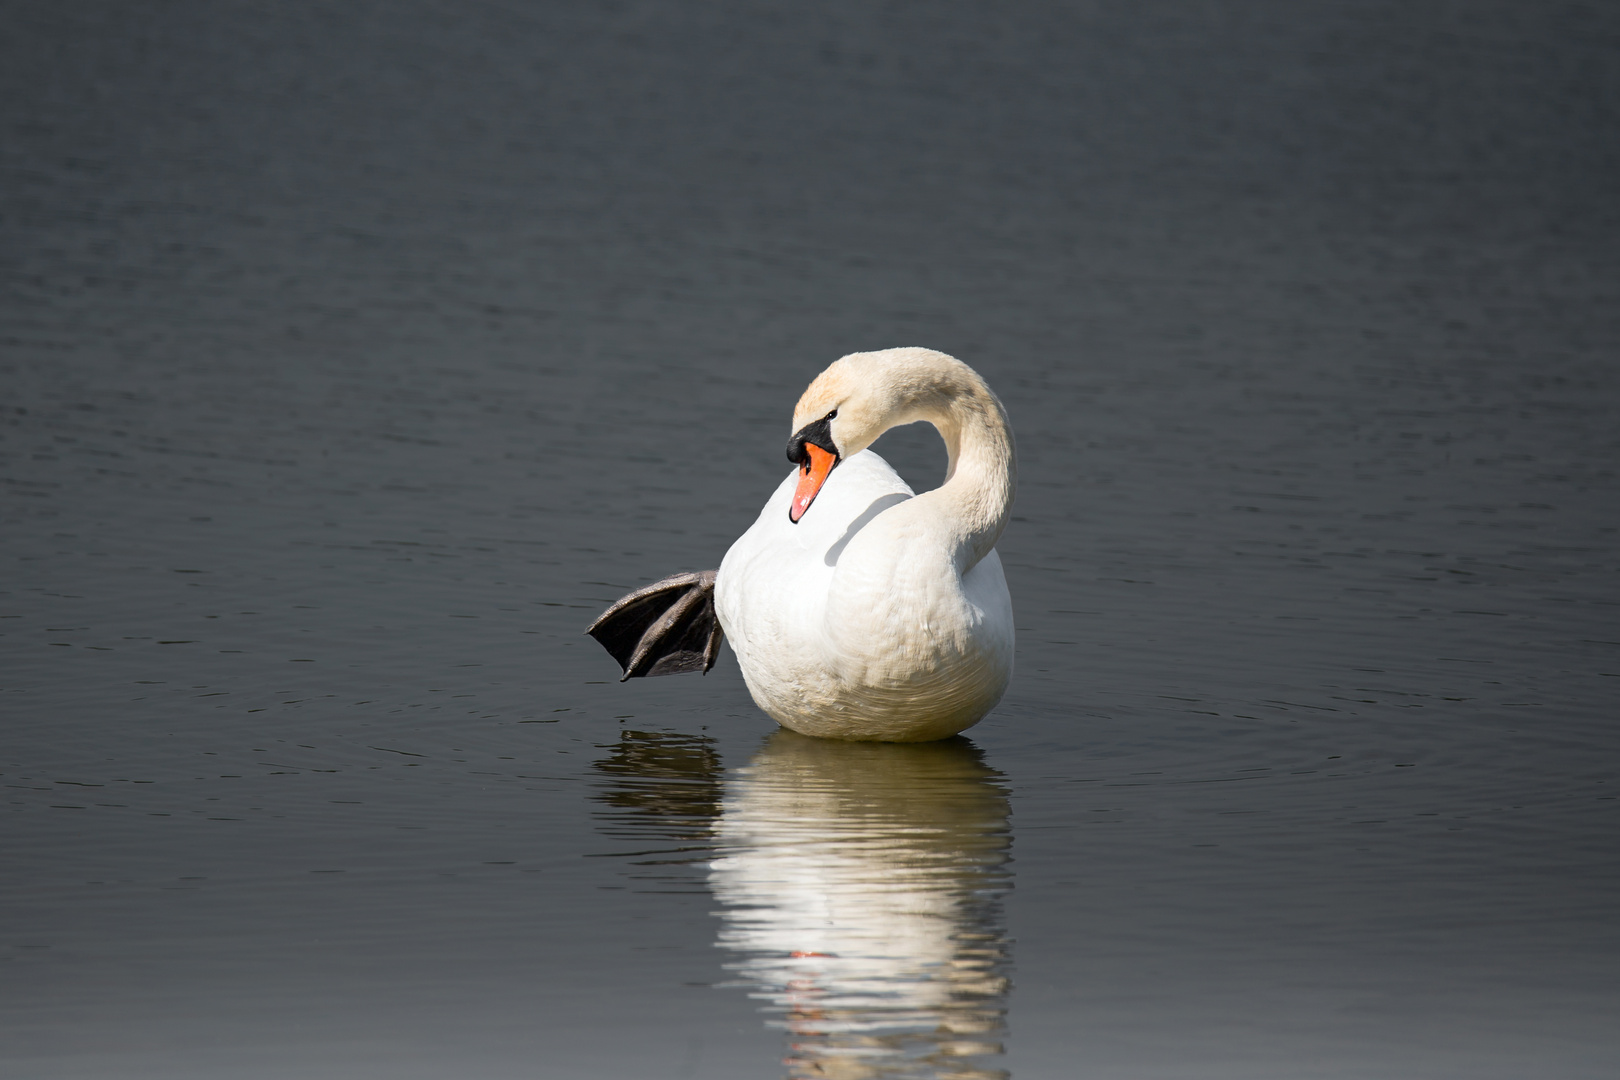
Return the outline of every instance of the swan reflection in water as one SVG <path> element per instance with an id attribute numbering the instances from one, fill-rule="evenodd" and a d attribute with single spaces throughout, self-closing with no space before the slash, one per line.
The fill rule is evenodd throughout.
<path id="1" fill-rule="evenodd" d="M 1008 887 L 1009 806 L 997 774 L 965 737 L 924 744 L 851 743 L 810 738 L 783 729 L 770 736 L 749 764 L 726 777 L 712 739 L 699 735 L 627 731 L 595 767 L 606 782 L 593 797 L 604 833 L 635 845 L 629 852 L 638 892 L 700 891 L 702 867 L 722 908 L 718 945 L 735 957 L 725 965 L 774 1018 L 768 1022 L 788 1031 L 788 1080 L 989 1080 L 1008 1076 L 994 1065 L 1004 1033 L 1010 957 L 1000 899 Z"/>
<path id="2" fill-rule="evenodd" d="M 726 965 L 789 1033 L 788 1077 L 983 1080 L 1008 1075 L 993 1065 L 1004 1035 L 1009 956 L 1000 898 L 1008 886 L 1009 806 L 997 775 L 965 737 L 927 744 L 849 743 L 805 737 L 782 729 L 726 785 L 708 883 L 722 906 L 719 945 L 738 956 Z"/>

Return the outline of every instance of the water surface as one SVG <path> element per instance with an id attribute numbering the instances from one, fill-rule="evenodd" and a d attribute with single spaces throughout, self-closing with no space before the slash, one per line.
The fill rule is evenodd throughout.
<path id="1" fill-rule="evenodd" d="M 496 3 L 459 7 L 13 5 L 0 73 L 0 389 L 5 575 L 1 585 L 0 1063 L 26 1077 L 1073 1077 L 1609 1077 L 1618 993 L 1615 710 L 1620 679 L 1616 181 L 1614 18 L 1595 9 L 1475 4 L 1466 23 L 1437 8 L 1323 4 L 1006 13 L 973 7 L 616 6 L 592 13 Z M 620 593 L 676 570 L 713 568 L 786 471 L 780 446 L 802 385 L 842 352 L 904 344 L 939 347 L 975 365 L 1004 399 L 1019 439 L 1021 495 L 1000 548 L 1019 621 L 1018 672 L 1003 705 L 962 739 L 932 747 L 837 747 L 774 732 L 726 655 L 711 674 L 625 683 L 582 627 Z M 908 427 L 877 444 L 919 490 L 937 483 L 944 458 L 930 432 Z"/>

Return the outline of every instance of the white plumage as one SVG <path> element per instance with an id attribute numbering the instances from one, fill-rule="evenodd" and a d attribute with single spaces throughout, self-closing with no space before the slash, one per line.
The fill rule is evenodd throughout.
<path id="1" fill-rule="evenodd" d="M 1014 630 L 1011 603 L 994 545 L 1005 524 L 1016 481 L 1012 437 L 999 401 L 968 365 L 930 349 L 897 349 L 844 357 L 811 383 L 794 414 L 795 433 L 822 419 L 839 457 L 798 522 L 790 520 L 790 504 L 811 482 L 808 469 L 791 473 L 769 498 L 755 523 L 728 551 L 715 582 L 716 611 L 756 703 L 782 725 L 805 734 L 859 740 L 922 741 L 948 737 L 976 723 L 1000 700 L 1013 670 Z M 918 421 L 932 422 L 945 441 L 950 462 L 944 485 L 919 497 L 868 445 L 891 426 Z"/>

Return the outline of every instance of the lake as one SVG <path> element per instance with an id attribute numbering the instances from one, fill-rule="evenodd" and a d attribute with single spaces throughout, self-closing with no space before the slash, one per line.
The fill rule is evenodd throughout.
<path id="1" fill-rule="evenodd" d="M 1620 995 L 1620 730 L 1620 230 L 1616 14 L 1584 6 L 1267 4 L 1005 9 L 976 5 L 403 4 L 12 5 L 0 74 L 0 487 L 6 501 L 0 605 L 0 1072 L 27 1078 L 180 1077 L 1204 1078 L 1612 1076 Z M 782 731 L 752 704 L 729 650 L 710 674 L 628 681 L 583 628 L 617 596 L 672 572 L 713 568 L 789 469 L 781 450 L 802 387 L 842 353 L 915 343 L 963 358 L 1003 397 L 1019 444 L 1020 492 L 1000 547 L 1018 623 L 1017 673 L 1001 706 L 960 738 L 929 745 L 831 744 Z M 920 490 L 940 482 L 945 457 L 933 430 L 910 426 L 875 445 Z"/>

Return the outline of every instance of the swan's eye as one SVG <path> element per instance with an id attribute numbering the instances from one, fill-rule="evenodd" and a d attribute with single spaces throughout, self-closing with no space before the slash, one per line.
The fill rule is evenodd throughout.
<path id="1" fill-rule="evenodd" d="M 828 413 L 823 419 L 829 421 L 837 416 L 837 408 Z"/>

